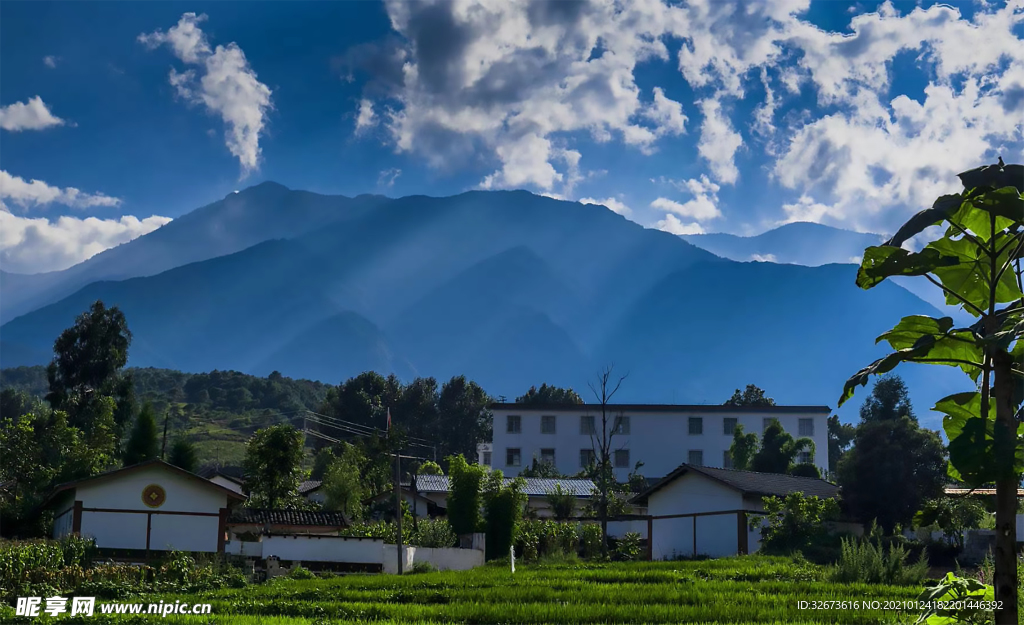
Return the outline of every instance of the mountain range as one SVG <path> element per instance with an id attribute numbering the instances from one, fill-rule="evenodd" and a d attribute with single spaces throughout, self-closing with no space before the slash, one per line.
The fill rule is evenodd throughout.
<path id="1" fill-rule="evenodd" d="M 520 191 L 473 191 L 450 197 L 322 196 L 265 182 L 222 199 L 64 271 L 32 275 L 0 274 L 0 367 L 46 363 L 56 336 L 96 299 L 123 309 L 134 335 L 129 364 L 195 372 L 230 369 L 264 376 L 271 372 L 334 383 L 370 369 L 403 377 L 468 375 L 494 396 L 514 397 L 542 382 L 583 390 L 604 365 L 628 375 L 616 400 L 655 403 L 721 403 L 737 388 L 757 383 L 780 403 L 834 405 L 846 378 L 885 351 L 873 339 L 906 314 L 938 314 L 933 306 L 894 283 L 864 291 L 854 286 L 854 264 L 796 265 L 808 258 L 784 241 L 807 229 L 820 245 L 823 225 L 793 225 L 755 242 L 725 234 L 683 238 L 639 225 L 603 207 L 556 200 Z M 957 373 L 936 367 L 913 366 L 901 372 L 922 415 L 937 399 L 963 386 Z M 836 241 L 859 237 L 851 244 L 827 244 L 845 263 L 870 236 L 835 231 Z M 740 262 L 723 258 L 773 254 L 776 262 Z M 852 418 L 859 400 L 840 414 Z"/>

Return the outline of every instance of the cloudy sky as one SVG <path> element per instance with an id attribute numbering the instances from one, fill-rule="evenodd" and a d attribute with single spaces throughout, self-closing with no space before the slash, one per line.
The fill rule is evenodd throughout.
<path id="1" fill-rule="evenodd" d="M 1008 162 L 1024 161 L 1024 0 L 955 3 L 776 0 L 667 2 L 451 0 L 437 2 L 2 3 L 0 18 L 0 264 L 7 271 L 34 272 L 61 269 L 146 232 L 237 189 L 268 180 L 316 192 L 449 195 L 472 189 L 520 188 L 572 200 L 603 204 L 643 225 L 678 233 L 727 232 L 752 235 L 788 221 L 813 221 L 867 232 L 887 232 L 942 193 L 959 190 L 956 173 L 1003 157 Z"/>

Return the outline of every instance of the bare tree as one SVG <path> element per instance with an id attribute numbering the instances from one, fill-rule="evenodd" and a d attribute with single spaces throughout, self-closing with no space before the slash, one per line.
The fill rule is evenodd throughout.
<path id="1" fill-rule="evenodd" d="M 612 366 L 607 366 L 598 376 L 595 382 L 587 383 L 600 406 L 600 427 L 593 427 L 590 432 L 595 464 L 591 470 L 591 476 L 594 482 L 597 496 L 597 513 L 600 519 L 602 534 L 602 553 L 607 556 L 608 548 L 608 524 L 610 503 L 618 491 L 618 483 L 615 478 L 613 456 L 613 438 L 620 431 L 621 413 L 610 422 L 610 403 L 628 374 L 615 378 Z"/>

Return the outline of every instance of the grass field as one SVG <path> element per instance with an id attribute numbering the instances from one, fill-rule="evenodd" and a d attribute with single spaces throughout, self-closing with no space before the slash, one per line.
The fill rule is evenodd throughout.
<path id="1" fill-rule="evenodd" d="M 825 569 L 780 558 L 748 557 L 696 562 L 537 565 L 518 568 L 513 576 L 506 567 L 492 565 L 466 572 L 427 573 L 402 576 L 364 575 L 308 580 L 279 579 L 266 584 L 187 596 L 148 596 L 134 600 L 142 602 L 171 601 L 212 603 L 212 616 L 83 618 L 80 623 L 117 622 L 153 622 L 230 625 L 284 625 L 373 622 L 390 623 L 463 623 L 486 624 L 515 623 L 787 623 L 912 623 L 916 614 L 889 609 L 799 610 L 799 600 L 866 601 L 904 601 L 916 599 L 922 588 L 873 585 L 839 585 L 825 581 Z"/>

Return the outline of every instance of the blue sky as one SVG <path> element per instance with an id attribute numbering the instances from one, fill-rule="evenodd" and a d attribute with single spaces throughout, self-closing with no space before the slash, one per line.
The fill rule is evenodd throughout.
<path id="1" fill-rule="evenodd" d="M 996 159 L 1020 163 L 1024 146 L 1024 0 L 948 4 L 781 0 L 758 2 L 490 2 L 425 2 L 2 3 L 0 10 L 0 262 L 5 270 L 23 273 L 62 269 L 239 189 L 267 180 L 316 192 L 449 195 L 476 188 L 520 188 L 572 200 L 602 203 L 646 226 L 677 232 L 757 233 L 788 221 L 807 220 L 863 231 L 887 232 L 939 195 L 959 189 L 955 173 Z"/>

